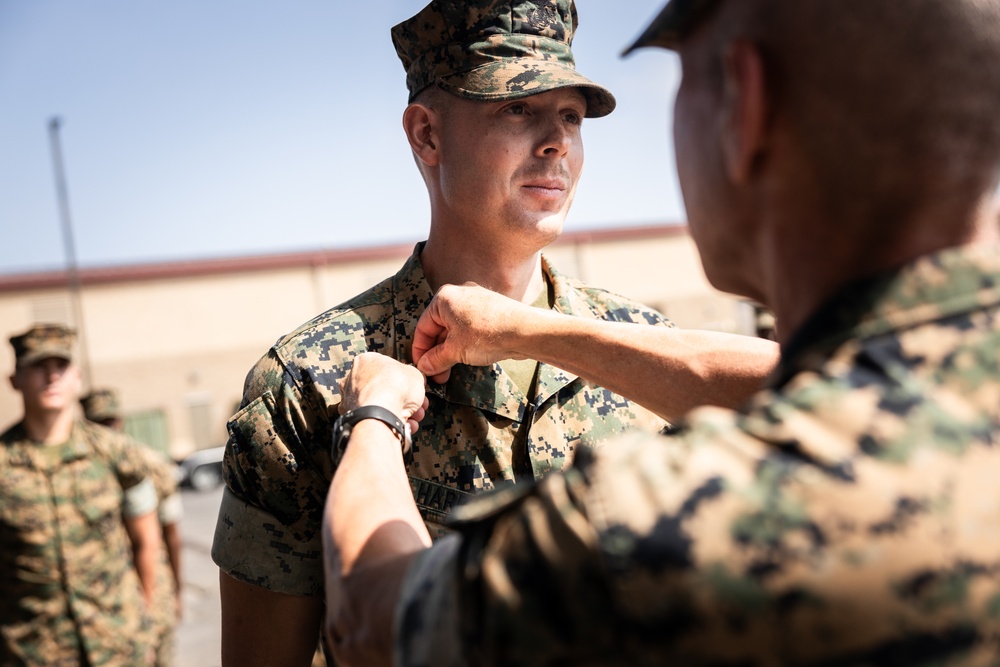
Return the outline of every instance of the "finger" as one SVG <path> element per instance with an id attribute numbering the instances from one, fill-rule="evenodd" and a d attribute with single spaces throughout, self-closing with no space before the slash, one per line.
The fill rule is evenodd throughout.
<path id="1" fill-rule="evenodd" d="M 423 314 L 419 320 L 415 329 L 412 347 L 412 356 L 414 364 L 417 364 L 424 355 L 437 344 L 439 340 L 446 338 L 447 331 L 446 327 L 434 319 L 432 311 L 428 308 Z"/>
<path id="2" fill-rule="evenodd" d="M 416 433 L 419 428 L 419 423 L 426 415 L 426 404 L 417 409 L 407 420 L 411 433 Z"/>
<path id="3" fill-rule="evenodd" d="M 427 376 L 432 377 L 435 381 L 440 382 L 446 381 L 450 373 L 450 368 L 462 360 L 448 354 L 448 346 L 445 344 L 437 344 L 426 351 L 426 352 L 416 364 L 417 369 Z M 443 377 L 442 381 L 439 376 Z"/>
<path id="4" fill-rule="evenodd" d="M 410 421 L 419 422 L 425 417 L 426 413 L 425 408 L 420 408 L 414 412 L 409 418 Z"/>

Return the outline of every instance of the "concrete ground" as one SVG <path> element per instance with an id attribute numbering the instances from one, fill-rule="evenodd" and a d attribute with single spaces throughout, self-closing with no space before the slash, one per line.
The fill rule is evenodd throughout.
<path id="1" fill-rule="evenodd" d="M 218 569 L 211 559 L 210 552 L 222 491 L 221 486 L 216 489 L 201 492 L 185 489 L 181 490 L 185 513 L 181 526 L 183 549 L 182 567 L 184 576 L 183 603 L 183 617 L 176 634 L 177 645 L 175 667 L 220 667 L 220 656 L 221 616 L 219 596 Z"/>

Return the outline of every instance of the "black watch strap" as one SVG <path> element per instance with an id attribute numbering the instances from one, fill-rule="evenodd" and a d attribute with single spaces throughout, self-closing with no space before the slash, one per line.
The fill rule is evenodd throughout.
<path id="1" fill-rule="evenodd" d="M 409 453 L 411 438 L 409 424 L 401 420 L 395 413 L 381 406 L 370 405 L 360 407 L 340 415 L 334 423 L 332 436 L 331 451 L 331 457 L 335 468 L 339 465 L 347 446 L 353 428 L 358 422 L 368 419 L 375 419 L 384 423 L 395 431 L 400 440 L 402 449 L 405 455 Z"/>

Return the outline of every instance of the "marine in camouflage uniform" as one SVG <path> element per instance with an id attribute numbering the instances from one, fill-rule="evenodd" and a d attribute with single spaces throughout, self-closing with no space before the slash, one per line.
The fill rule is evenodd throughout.
<path id="1" fill-rule="evenodd" d="M 666 443 L 636 437 L 582 458 L 570 473 L 472 501 L 454 513 L 462 539 L 445 538 L 411 565 L 398 613 L 397 664 L 406 666 L 587 664 L 782 665 L 996 665 L 1000 654 L 1000 487 L 995 480 L 1000 461 L 996 448 L 1000 422 L 1000 246 L 943 252 L 841 292 L 787 344 L 776 380 L 741 414 L 707 407 L 692 414 L 685 432 Z"/>
<path id="2" fill-rule="evenodd" d="M 598 450 L 581 449 L 570 471 L 473 499 L 451 515 L 458 532 L 429 546 L 408 508 L 374 505 L 375 525 L 337 524 L 336 507 L 357 491 L 351 481 L 402 460 L 394 433 L 376 424 L 347 446 L 342 463 L 353 475 L 337 477 L 331 488 L 328 575 L 341 595 L 331 601 L 330 633 L 349 655 L 377 656 L 392 625 L 395 665 L 433 665 L 992 666 L 1000 664 L 1000 393 L 1000 243 L 991 205 L 1000 177 L 1000 3 L 995 0 L 671 0 L 638 43 L 678 49 L 684 72 L 674 113 L 678 169 L 694 236 L 713 284 L 757 298 L 775 311 L 783 360 L 767 386 L 738 411 L 698 408 L 672 438 L 632 434 Z M 417 378 L 397 405 L 389 400 L 409 369 L 383 366 L 349 396 L 378 396 L 397 416 L 413 418 L 421 392 Z M 365 578 L 391 579 L 411 556 L 392 620 L 363 594 Z M 351 541 L 391 526 L 399 544 Z M 405 482 L 380 474 L 383 495 L 396 500 Z"/>
<path id="3" fill-rule="evenodd" d="M 404 112 L 404 129 L 431 197 L 430 235 L 396 276 L 324 314 L 276 344 L 249 374 L 240 411 L 229 423 L 230 436 L 223 467 L 226 484 L 212 554 L 222 570 L 223 661 L 229 665 L 256 658 L 273 647 L 277 663 L 292 664 L 306 639 L 291 636 L 313 623 L 319 629 L 324 582 L 321 563 L 320 522 L 331 475 L 331 427 L 340 403 L 338 384 L 358 352 L 375 351 L 408 361 L 413 325 L 437 286 L 444 282 L 484 281 L 529 303 L 546 289 L 553 298 L 543 305 L 583 316 L 668 325 L 662 316 L 635 303 L 576 283 L 542 262 L 540 250 L 557 236 L 573 197 L 583 160 L 580 126 L 584 117 L 606 116 L 615 107 L 612 94 L 576 72 L 570 47 L 578 21 L 573 1 L 435 0 L 412 18 L 392 28 L 392 40 L 405 70 L 410 104 Z M 464 496 L 505 483 L 532 479 L 565 466 L 579 444 L 599 441 L 632 425 L 658 429 L 664 422 L 618 396 L 555 369 L 530 363 L 525 383 L 524 367 L 508 365 L 458 372 L 446 386 L 432 388 L 427 422 L 417 435 L 410 475 L 412 490 L 430 529 L 439 533 L 441 519 Z M 418 113 L 428 120 L 430 131 L 456 137 L 433 162 L 418 154 L 414 116 Z M 507 131 L 484 151 L 474 149 L 485 132 L 461 134 L 457 128 L 471 118 Z M 525 102 L 510 113 L 498 113 L 516 100 Z M 438 105 L 446 105 L 454 113 L 438 115 Z M 452 189 L 439 185 L 445 171 Z M 309 597 L 291 600 L 270 593 Z M 535 126 L 519 121 L 536 117 Z"/>
<path id="4" fill-rule="evenodd" d="M 155 489 L 158 500 L 157 514 L 163 533 L 163 546 L 157 560 L 154 584 L 154 592 L 150 612 L 152 641 L 156 656 L 155 667 L 168 667 L 174 663 L 175 649 L 175 630 L 178 621 L 180 588 L 180 550 L 178 526 L 183 516 L 183 506 L 177 487 L 174 463 L 164 455 L 148 446 L 141 446 L 140 454 L 150 472 L 149 477 Z M 86 419 L 118 431 L 122 430 L 122 414 L 117 392 L 109 388 L 92 389 L 80 402 Z M 174 548 L 169 547 L 173 540 Z"/>
<path id="5" fill-rule="evenodd" d="M 60 444 L 41 444 L 32 439 L 23 420 L 0 435 L 0 661 L 0 665 L 74 666 L 79 665 L 135 666 L 149 664 L 148 617 L 123 520 L 150 514 L 158 501 L 140 445 L 104 427 L 82 421 L 73 422 L 69 439 Z M 70 360 L 73 331 L 59 325 L 42 325 L 12 339 L 19 368 L 53 358 Z"/>
<path id="6" fill-rule="evenodd" d="M 395 276 L 320 316 L 279 341 L 248 375 L 242 410 L 232 419 L 224 469 L 227 482 L 212 555 L 227 574 L 264 587 L 293 595 L 322 595 L 323 581 L 319 527 L 331 473 L 331 425 L 340 402 L 338 382 L 349 372 L 353 356 L 371 350 L 408 362 L 415 323 L 434 294 L 421 271 L 420 246 Z M 661 428 L 664 421 L 619 396 L 567 372 L 543 364 L 539 366 L 534 398 L 527 397 L 500 366 L 457 368 L 446 385 L 432 385 L 429 390 L 430 409 L 413 441 L 413 457 L 408 469 L 413 496 L 432 534 L 443 533 L 442 520 L 461 498 L 519 480 L 532 480 L 566 467 L 579 445 L 595 445 L 632 427 Z M 582 317 L 669 326 L 660 314 L 639 304 L 563 276 L 545 260 L 545 270 L 555 292 L 554 310 Z"/>

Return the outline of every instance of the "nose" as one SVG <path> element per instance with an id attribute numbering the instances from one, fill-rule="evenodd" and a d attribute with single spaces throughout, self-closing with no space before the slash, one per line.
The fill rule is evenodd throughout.
<path id="1" fill-rule="evenodd" d="M 52 358 L 45 360 L 44 364 L 45 376 L 51 382 L 58 380 L 65 371 L 65 364 L 59 360 Z"/>
<path id="2" fill-rule="evenodd" d="M 572 144 L 571 128 L 563 118 L 561 114 L 556 114 L 545 121 L 543 129 L 543 137 L 538 146 L 537 153 L 539 157 L 554 158 L 559 158 L 568 154 Z"/>

